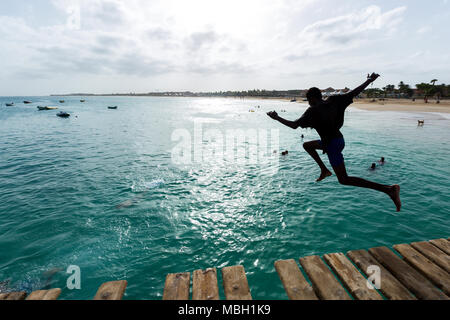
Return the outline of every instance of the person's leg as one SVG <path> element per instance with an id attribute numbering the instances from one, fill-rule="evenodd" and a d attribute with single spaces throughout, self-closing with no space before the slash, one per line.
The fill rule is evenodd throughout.
<path id="1" fill-rule="evenodd" d="M 319 178 L 316 181 L 318 182 L 332 175 L 331 171 L 324 164 L 316 150 L 323 150 L 323 148 L 320 142 L 320 140 L 317 140 L 313 141 L 307 142 L 303 144 L 304 149 L 307 151 L 316 162 L 319 166 L 321 170 L 321 174 Z"/>
<path id="2" fill-rule="evenodd" d="M 396 206 L 398 212 L 401 208 L 400 193 L 400 186 L 396 185 L 388 186 L 390 185 L 383 185 L 373 182 L 357 177 L 349 177 L 347 174 L 344 161 L 341 164 L 333 168 L 334 171 L 338 179 L 339 183 L 344 185 L 353 186 L 372 189 L 378 191 L 383 192 L 390 196 Z"/>

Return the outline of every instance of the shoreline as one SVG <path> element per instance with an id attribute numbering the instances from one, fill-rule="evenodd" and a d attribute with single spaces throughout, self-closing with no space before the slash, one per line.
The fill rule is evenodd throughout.
<path id="1" fill-rule="evenodd" d="M 450 100 L 441 100 L 438 105 L 435 100 L 429 100 L 429 103 L 424 103 L 423 98 L 417 98 L 415 102 L 410 99 L 390 99 L 376 100 L 365 98 L 360 99 L 355 99 L 354 103 L 349 107 L 369 111 L 390 111 L 401 112 L 424 113 L 450 113 Z M 246 100 L 270 100 L 284 102 L 291 102 L 292 98 L 284 97 L 256 96 L 246 96 L 242 97 L 230 96 L 166 96 L 162 95 L 158 96 L 142 95 L 94 95 L 83 95 L 83 97 L 119 97 L 123 98 L 138 97 L 179 98 L 220 98 Z M 82 95 L 62 95 L 60 96 L 54 95 L 38 97 L 79 97 Z M 299 97 L 297 101 L 291 103 L 307 104 L 303 97 Z"/>
<path id="2" fill-rule="evenodd" d="M 381 101 L 371 102 L 371 99 L 359 99 L 354 102 L 351 107 L 363 110 L 370 111 L 388 111 L 407 112 L 411 112 L 418 113 L 416 112 L 431 113 L 450 113 L 450 101 L 446 100 L 442 100 L 438 105 L 435 100 L 430 100 L 429 104 L 424 103 L 423 99 L 417 100 L 414 102 L 409 99 L 388 99 Z"/>
<path id="3" fill-rule="evenodd" d="M 424 103 L 423 99 L 417 99 L 414 102 L 410 99 L 385 99 L 381 101 L 379 100 L 372 102 L 372 99 L 362 98 L 364 99 L 355 99 L 350 108 L 354 108 L 367 111 L 391 111 L 400 112 L 423 113 L 450 113 L 450 100 L 441 100 L 438 105 L 435 100 L 429 100 L 429 103 Z M 278 100 L 285 102 L 289 102 L 292 99 L 280 97 L 245 97 L 245 99 Z M 307 101 L 298 101 L 294 103 L 300 103 L 307 104 Z"/>
<path id="4" fill-rule="evenodd" d="M 429 100 L 429 103 L 424 103 L 423 99 L 417 99 L 414 102 L 410 99 L 390 99 L 378 100 L 372 103 L 372 99 L 362 98 L 364 99 L 355 99 L 354 103 L 349 107 L 362 110 L 371 111 L 391 111 L 400 112 L 423 113 L 450 113 L 450 100 L 441 100 L 438 105 L 435 100 Z M 242 99 L 257 100 L 278 100 L 284 102 L 290 102 L 291 98 L 277 97 L 245 97 Z M 308 103 L 301 98 L 294 103 L 304 104 Z M 221 97 L 224 98 L 228 98 L 241 99 L 235 97 Z"/>

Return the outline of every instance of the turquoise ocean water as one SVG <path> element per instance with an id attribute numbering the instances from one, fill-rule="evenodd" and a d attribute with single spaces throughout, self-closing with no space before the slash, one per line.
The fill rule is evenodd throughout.
<path id="1" fill-rule="evenodd" d="M 268 118 L 265 112 L 286 109 L 281 115 L 294 120 L 306 109 L 306 105 L 270 100 L 252 100 L 205 98 L 90 97 L 82 104 L 79 97 L 64 97 L 66 104 L 58 104 L 59 97 L 7 97 L 0 100 L 0 280 L 10 280 L 8 287 L 34 289 L 42 283 L 42 273 L 51 270 L 62 270 L 53 277 L 52 287 L 63 287 L 62 299 L 91 299 L 102 282 L 124 279 L 129 281 L 125 299 L 161 299 L 166 274 L 242 264 L 246 270 L 253 297 L 257 299 L 287 299 L 273 264 L 276 260 L 395 244 L 450 236 L 449 209 L 450 191 L 450 121 L 448 115 L 365 111 L 349 108 L 343 132 L 346 139 L 344 154 L 349 174 L 388 184 L 399 183 L 402 188 L 403 210 L 398 214 L 387 195 L 368 190 L 340 186 L 334 176 L 321 183 L 314 183 L 319 173 L 317 166 L 303 150 L 301 134 L 305 135 L 304 142 L 318 137 L 312 130 L 291 130 Z M 203 126 L 225 133 L 227 129 L 279 129 L 280 150 L 289 150 L 289 156 L 279 158 L 278 172 L 267 175 L 267 164 L 197 163 L 181 167 L 172 162 L 172 150 L 178 144 L 171 139 L 175 129 L 184 129 L 193 134 L 195 120 L 203 120 Z M 81 268 L 81 290 L 66 289 L 66 270 L 70 264 Z M 367 168 L 382 156 L 386 158 L 386 164 L 372 172 Z M 37 112 L 36 105 L 58 106 L 61 110 Z M 59 119 L 55 114 L 62 110 L 72 113 L 70 119 Z M 417 119 L 425 119 L 425 127 L 417 127 Z M 16 107 L 5 107 L 4 102 L 16 102 Z M 33 100 L 33 105 L 23 105 L 22 100 Z M 107 110 L 107 106 L 119 106 L 118 110 Z M 201 143 L 207 150 L 208 141 Z"/>

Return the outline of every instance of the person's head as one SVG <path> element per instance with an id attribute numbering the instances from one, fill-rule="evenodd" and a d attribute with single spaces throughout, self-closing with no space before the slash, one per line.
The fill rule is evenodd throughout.
<path id="1" fill-rule="evenodd" d="M 306 95 L 306 97 L 310 105 L 313 106 L 319 104 L 322 100 L 322 94 L 320 90 L 316 87 L 313 87 L 309 89 Z"/>
<path id="2" fill-rule="evenodd" d="M 373 164 L 372 162 L 371 169 L 375 169 L 376 168 L 376 164 L 374 162 Z"/>
<path id="3" fill-rule="evenodd" d="M 383 156 L 381 159 L 381 162 L 385 162 L 385 158 Z"/>

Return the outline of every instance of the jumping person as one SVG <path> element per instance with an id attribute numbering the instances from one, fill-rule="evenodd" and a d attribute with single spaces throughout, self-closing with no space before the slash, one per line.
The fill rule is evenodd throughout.
<path id="1" fill-rule="evenodd" d="M 302 128 L 314 128 L 318 133 L 321 139 L 304 143 L 304 148 L 318 164 L 322 172 L 316 182 L 318 182 L 332 175 L 331 171 L 324 164 L 316 150 L 323 150 L 323 153 L 327 153 L 331 165 L 340 183 L 344 185 L 353 186 L 371 189 L 386 193 L 392 200 L 396 206 L 398 212 L 401 208 L 400 191 L 400 185 L 383 185 L 376 183 L 357 177 L 352 177 L 347 175 L 344 159 L 342 152 L 345 146 L 344 138 L 340 130 L 344 122 L 344 114 L 346 109 L 360 93 L 379 77 L 379 74 L 372 73 L 364 83 L 355 89 L 345 94 L 341 95 L 332 96 L 323 101 L 320 89 L 314 87 L 308 90 L 307 97 L 310 106 L 302 116 L 302 117 L 295 121 L 290 121 L 280 117 L 275 111 L 266 113 L 273 119 L 293 129 Z"/>

